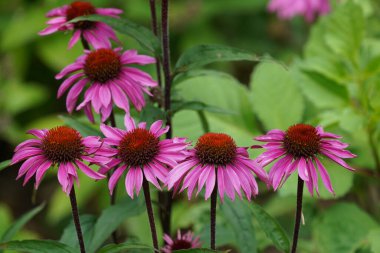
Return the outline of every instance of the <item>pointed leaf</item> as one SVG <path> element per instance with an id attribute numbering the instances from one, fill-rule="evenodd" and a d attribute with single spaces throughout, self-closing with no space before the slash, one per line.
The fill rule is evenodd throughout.
<path id="1" fill-rule="evenodd" d="M 125 252 L 136 253 L 134 252 L 143 253 L 153 253 L 154 251 L 154 249 L 152 247 L 142 244 L 126 242 L 127 243 L 114 244 L 110 244 L 105 246 L 96 252 L 99 253 L 114 253 Z"/>
<path id="2" fill-rule="evenodd" d="M 39 253 L 77 253 L 74 249 L 67 245 L 63 244 L 59 242 L 47 240 L 24 240 L 22 241 L 12 241 L 0 244 L 0 249 L 13 250 L 18 252 Z"/>

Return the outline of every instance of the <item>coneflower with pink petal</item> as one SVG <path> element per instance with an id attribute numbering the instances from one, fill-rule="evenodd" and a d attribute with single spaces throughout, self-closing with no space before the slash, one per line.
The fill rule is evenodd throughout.
<path id="1" fill-rule="evenodd" d="M 91 178 L 97 180 L 105 178 L 103 174 L 93 171 L 85 162 L 101 165 L 108 163 L 110 159 L 102 155 L 108 155 L 109 151 L 100 139 L 100 137 L 90 136 L 83 138 L 77 130 L 64 126 L 59 126 L 49 130 L 45 129 L 32 129 L 27 132 L 33 135 L 38 139 L 30 139 L 23 142 L 17 146 L 11 164 L 15 164 L 25 160 L 20 168 L 17 179 L 24 176 L 24 186 L 35 174 L 35 188 L 37 189 L 48 169 L 55 166 L 58 168 L 57 174 L 59 183 L 61 184 L 63 190 L 70 198 L 72 208 L 72 212 L 81 252 L 85 253 L 85 248 L 80 224 L 75 191 L 73 185 L 75 180 L 79 185 L 77 170 L 78 169 Z"/>
<path id="2" fill-rule="evenodd" d="M 217 197 L 217 191 L 222 201 L 223 201 L 225 193 L 231 200 L 235 200 L 235 191 L 241 199 L 242 197 L 241 189 L 249 200 L 258 194 L 258 186 L 254 176 L 255 173 L 259 178 L 265 182 L 267 181 L 267 174 L 263 169 L 260 164 L 249 158 L 247 148 L 237 147 L 234 140 L 228 134 L 218 133 L 206 133 L 198 139 L 197 143 L 194 149 L 190 150 L 186 160 L 173 168 L 169 173 L 167 181 L 168 188 L 181 192 L 187 188 L 188 190 L 188 198 L 190 199 L 196 187 L 198 188 L 197 195 L 205 186 L 205 200 L 211 196 L 211 249 L 215 249 L 215 217 Z"/>
<path id="3" fill-rule="evenodd" d="M 179 250 L 195 248 L 200 248 L 201 246 L 200 239 L 199 237 L 195 237 L 193 232 L 189 231 L 182 235 L 180 230 L 177 231 L 177 236 L 172 238 L 169 235 L 165 234 L 163 238 L 166 243 L 166 245 L 160 250 L 164 253 L 171 253 L 175 250 Z"/>
<path id="4" fill-rule="evenodd" d="M 181 161 L 187 157 L 186 147 L 189 145 L 184 138 L 179 138 L 160 140 L 160 137 L 168 131 L 169 127 L 163 127 L 163 122 L 160 120 L 155 122 L 148 128 L 146 122 L 140 122 L 137 126 L 131 117 L 126 114 L 124 123 L 127 130 L 112 127 L 102 124 L 100 128 L 103 133 L 106 137 L 104 140 L 106 144 L 113 147 L 113 160 L 105 167 L 101 169 L 101 173 L 107 173 L 111 168 L 116 168 L 110 177 L 108 186 L 111 194 L 123 173 L 127 171 L 125 179 L 125 185 L 127 194 L 133 199 L 135 192 L 137 196 L 143 187 L 152 234 L 153 246 L 158 250 L 158 243 L 155 228 L 153 212 L 151 204 L 149 189 L 149 182 L 153 184 L 157 189 L 161 190 L 160 181 L 165 182 L 169 169 L 175 166 Z"/>
<path id="5" fill-rule="evenodd" d="M 155 63 L 155 58 L 143 55 L 138 55 L 136 50 L 128 50 L 122 53 L 120 48 L 114 49 L 102 48 L 92 51 L 85 50 L 85 54 L 81 56 L 73 63 L 64 68 L 60 73 L 56 75 L 56 79 L 61 79 L 67 76 L 66 80 L 60 86 L 57 95 L 59 99 L 67 90 L 69 90 L 66 101 L 66 106 L 69 113 L 73 113 L 74 109 L 79 110 L 83 109 L 90 121 L 94 122 L 92 110 L 101 115 L 102 122 L 108 119 L 112 112 L 114 104 L 129 114 L 129 100 L 139 112 L 145 105 L 144 93 L 152 96 L 148 88 L 157 86 L 157 83 L 152 79 L 150 75 L 134 67 L 128 65 L 136 64 L 143 65 Z M 78 106 L 77 101 L 81 93 L 85 88 L 84 99 Z M 85 85 L 89 85 L 88 89 Z"/>
<path id="6" fill-rule="evenodd" d="M 95 14 L 103 16 L 108 16 L 118 18 L 123 11 L 115 8 L 95 8 L 90 2 L 80 1 L 76 1 L 68 5 L 56 8 L 48 12 L 46 16 L 51 19 L 47 22 L 48 27 L 38 33 L 41 35 L 48 35 L 60 31 L 66 31 L 70 30 L 73 31 L 73 35 L 69 42 L 69 48 L 71 48 L 81 39 L 83 39 L 95 48 L 106 47 L 111 47 L 111 43 L 110 40 L 118 41 L 115 33 L 111 27 L 101 22 L 89 21 L 80 21 L 72 23 L 68 22 L 78 17 L 91 15 Z"/>
<path id="7" fill-rule="evenodd" d="M 296 220 L 294 229 L 292 253 L 296 252 L 301 215 L 302 206 L 303 186 L 305 181 L 311 195 L 313 195 L 315 190 L 319 196 L 318 181 L 318 170 L 326 188 L 332 193 L 334 192 L 328 172 L 322 163 L 320 158 L 326 158 L 351 171 L 355 170 L 342 159 L 357 157 L 346 149 L 349 145 L 338 140 L 341 137 L 335 134 L 327 132 L 320 126 L 314 127 L 310 125 L 302 124 L 297 124 L 288 128 L 287 131 L 277 130 L 271 130 L 265 135 L 255 138 L 255 140 L 268 143 L 262 146 L 267 150 L 257 158 L 257 162 L 265 166 L 275 161 L 269 173 L 269 181 L 275 190 L 294 172 L 298 171 L 297 201 Z"/>

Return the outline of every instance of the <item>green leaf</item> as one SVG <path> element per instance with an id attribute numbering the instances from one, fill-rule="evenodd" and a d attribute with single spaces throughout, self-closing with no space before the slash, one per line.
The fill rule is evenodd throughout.
<path id="1" fill-rule="evenodd" d="M 21 241 L 12 241 L 0 244 L 0 249 L 13 250 L 17 251 L 17 252 L 40 253 L 77 253 L 74 249 L 67 245 L 63 244 L 59 242 L 48 240 L 25 240 Z"/>
<path id="2" fill-rule="evenodd" d="M 22 229 L 24 225 L 28 222 L 36 215 L 45 207 L 45 204 L 41 204 L 28 212 L 22 216 L 16 221 L 12 224 L 12 226 L 8 228 L 2 236 L 0 240 L 0 242 L 5 242 L 10 240 Z"/>
<path id="3" fill-rule="evenodd" d="M 8 160 L 0 162 L 0 171 L 8 167 L 9 165 L 10 167 L 11 160 Z"/>
<path id="4" fill-rule="evenodd" d="M 240 249 L 241 252 L 248 252 L 253 253 L 257 252 L 257 244 L 255 236 L 255 232 L 254 227 L 252 222 L 251 213 L 250 207 L 245 202 L 240 200 L 236 200 L 233 202 L 227 198 L 224 203 L 220 205 L 223 213 L 226 219 L 232 227 L 236 235 L 236 244 Z"/>
<path id="5" fill-rule="evenodd" d="M 150 103 L 147 103 L 145 107 L 142 110 L 140 116 L 140 122 L 147 122 L 147 124 L 151 124 L 156 121 L 159 120 L 165 120 L 165 112 L 160 108 L 155 106 Z"/>
<path id="6" fill-rule="evenodd" d="M 84 123 L 80 121 L 79 120 L 69 116 L 65 116 L 61 115 L 60 117 L 64 122 L 67 125 L 77 130 L 84 136 L 102 136 L 102 133 L 98 130 L 94 128 L 89 124 L 88 123 Z"/>
<path id="7" fill-rule="evenodd" d="M 199 101 L 173 101 L 172 104 L 172 110 L 173 114 L 179 111 L 184 110 L 202 111 L 206 111 L 215 113 L 228 114 L 234 114 L 234 112 L 229 110 L 227 110 L 213 106 L 207 105 L 206 103 Z"/>
<path id="8" fill-rule="evenodd" d="M 181 83 L 184 82 L 189 79 L 197 77 L 206 76 L 213 76 L 219 78 L 225 78 L 230 79 L 235 82 L 235 78 L 227 73 L 219 71 L 214 70 L 202 69 L 195 69 L 193 70 L 188 70 L 190 71 L 180 73 L 175 76 L 173 80 L 172 88 Z"/>
<path id="9" fill-rule="evenodd" d="M 222 45 L 199 45 L 185 51 L 180 57 L 177 62 L 174 71 L 175 74 L 183 72 L 215 62 L 228 61 L 239 61 L 243 60 L 254 61 L 258 61 L 260 57 L 248 51 L 236 48 L 226 46 Z"/>
<path id="10" fill-rule="evenodd" d="M 127 252 L 136 253 L 134 252 L 143 253 L 153 253 L 154 251 L 152 247 L 142 244 L 133 243 L 125 242 L 127 243 L 114 244 L 110 244 L 105 246 L 96 252 L 99 253 L 112 253 Z"/>
<path id="11" fill-rule="evenodd" d="M 81 215 L 80 218 L 80 222 L 83 236 L 84 242 L 86 248 L 89 246 L 92 239 L 93 231 L 96 221 L 96 217 L 92 215 Z M 80 248 L 76 232 L 75 226 L 72 220 L 71 220 L 70 224 L 65 228 L 63 233 L 59 241 L 64 244 L 69 245 L 75 246 L 76 250 Z"/>
<path id="12" fill-rule="evenodd" d="M 73 19 L 71 22 L 84 21 L 82 20 L 97 21 L 103 22 L 111 26 L 112 28 L 121 33 L 129 36 L 133 38 L 140 43 L 141 46 L 146 49 L 153 53 L 154 55 L 159 56 L 161 49 L 160 43 L 157 37 L 152 33 L 150 29 L 135 23 L 125 18 L 115 18 L 106 16 L 93 15 L 89 16 L 84 16 Z"/>
<path id="13" fill-rule="evenodd" d="M 145 206 L 142 197 L 139 197 L 135 199 L 126 198 L 122 201 L 113 206 L 106 209 L 102 212 L 95 225 L 94 230 L 93 238 L 89 248 L 89 252 L 93 252 L 101 246 L 104 241 L 108 239 L 108 238 L 125 219 L 135 216 L 144 212 L 145 210 Z"/>
<path id="14" fill-rule="evenodd" d="M 265 234 L 270 238 L 276 247 L 280 250 L 284 252 L 289 252 L 290 246 L 290 244 L 289 239 L 284 230 L 279 223 L 266 212 L 263 208 L 258 205 L 254 203 L 253 204 L 249 206 L 251 207 L 253 213 Z"/>
<path id="15" fill-rule="evenodd" d="M 302 121 L 302 119 L 304 108 L 303 98 L 295 82 L 288 71 L 286 71 L 281 65 L 270 63 L 261 63 L 256 69 L 251 79 L 251 96 L 254 109 L 257 115 L 264 125 L 266 129 L 287 129 L 290 125 L 298 123 Z"/>
<path id="16" fill-rule="evenodd" d="M 204 248 L 200 248 L 202 249 L 191 249 L 179 250 L 175 250 L 172 252 L 177 253 L 211 253 L 222 252 L 220 251 L 216 251 Z"/>
<path id="17" fill-rule="evenodd" d="M 364 239 L 370 230 L 375 228 L 379 225 L 369 215 L 355 205 L 350 203 L 340 203 L 334 205 L 323 213 L 313 224 L 313 231 L 315 240 L 319 249 L 318 252 L 335 253 L 348 253 L 353 252 L 362 239 Z"/>

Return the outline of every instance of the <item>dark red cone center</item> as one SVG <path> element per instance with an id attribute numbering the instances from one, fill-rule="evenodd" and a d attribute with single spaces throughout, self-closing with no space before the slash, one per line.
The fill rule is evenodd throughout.
<path id="1" fill-rule="evenodd" d="M 290 154 L 294 157 L 299 158 L 297 157 L 302 157 L 306 158 L 311 157 L 315 155 L 319 152 L 320 148 L 320 139 L 321 139 L 316 130 L 314 126 L 303 124 L 295 124 L 287 129 L 284 141 L 284 146 L 288 154 Z"/>
<path id="2" fill-rule="evenodd" d="M 221 133 L 206 133 L 198 139 L 197 143 L 195 147 L 197 157 L 198 157 L 202 164 L 225 165 L 231 163 L 234 159 L 236 155 L 236 145 L 233 139 L 228 135 Z"/>
<path id="3" fill-rule="evenodd" d="M 84 147 L 82 143 L 82 137 L 79 132 L 69 127 L 64 126 L 61 126 L 50 129 L 42 140 L 42 144 L 41 148 L 44 154 L 48 159 L 54 163 L 61 163 L 72 162 L 81 157 L 84 150 Z"/>
<path id="4" fill-rule="evenodd" d="M 174 250 L 189 249 L 193 247 L 192 246 L 191 242 L 190 242 L 186 240 L 181 239 L 177 239 L 173 241 L 173 246 L 172 244 L 171 248 L 174 252 Z"/>
<path id="5" fill-rule="evenodd" d="M 66 15 L 67 21 L 69 21 L 77 17 L 90 15 L 96 13 L 95 7 L 90 3 L 88 2 L 76 1 L 72 3 L 71 3 L 69 7 L 66 11 Z M 81 21 L 74 23 L 75 28 L 80 29 L 87 29 L 92 27 L 94 23 L 90 21 Z"/>
<path id="6" fill-rule="evenodd" d="M 120 142 L 119 147 L 119 151 L 118 155 L 122 161 L 126 164 L 130 166 L 142 166 L 152 161 L 154 157 L 155 157 L 159 150 L 159 138 L 155 137 L 149 130 L 137 128 L 125 134 L 125 135 Z"/>
<path id="7" fill-rule="evenodd" d="M 84 72 L 90 80 L 95 82 L 104 83 L 108 81 L 113 79 L 119 75 L 121 67 L 120 56 L 115 52 L 111 49 L 106 49 L 102 48 L 104 49 L 99 49 L 88 54 L 87 59 L 86 57 L 84 68 Z"/>

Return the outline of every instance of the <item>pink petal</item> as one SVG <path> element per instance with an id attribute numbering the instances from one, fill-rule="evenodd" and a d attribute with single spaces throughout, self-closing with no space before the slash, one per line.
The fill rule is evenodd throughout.
<path id="1" fill-rule="evenodd" d="M 109 184 L 108 185 L 110 192 L 111 196 L 113 193 L 113 191 L 118 181 L 125 170 L 126 169 L 126 165 L 123 165 L 115 170 L 109 180 Z"/>

